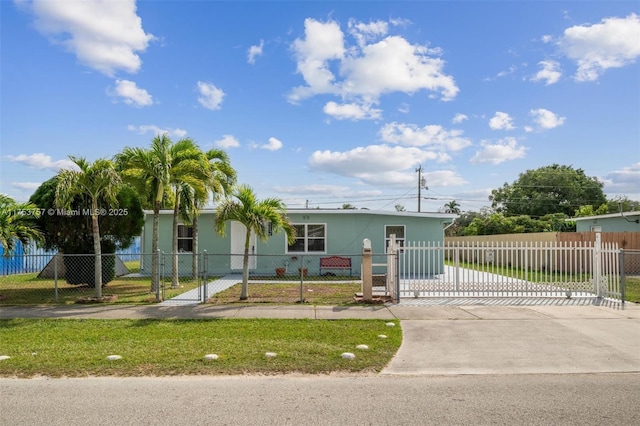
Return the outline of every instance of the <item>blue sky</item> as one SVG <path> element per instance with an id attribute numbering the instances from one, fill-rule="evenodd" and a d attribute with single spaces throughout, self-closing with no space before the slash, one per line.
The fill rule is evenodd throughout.
<path id="1" fill-rule="evenodd" d="M 68 165 L 68 156 L 111 157 L 127 146 L 147 147 L 158 132 L 166 132 L 174 140 L 190 136 L 204 148 L 225 148 L 242 182 L 253 186 L 259 197 L 278 196 L 291 207 L 336 208 L 346 203 L 372 209 L 393 210 L 396 203 L 417 211 L 418 169 L 421 165 L 428 189 L 422 189 L 422 211 L 437 211 L 453 199 L 466 211 L 490 206 L 489 191 L 516 180 L 521 172 L 556 163 L 580 168 L 605 183 L 605 194 L 640 200 L 640 8 L 637 1 L 538 2 L 508 1 L 350 1 L 346 2 L 224 1 L 4 0 L 1 4 L 0 192 L 25 201 L 40 184 Z"/>

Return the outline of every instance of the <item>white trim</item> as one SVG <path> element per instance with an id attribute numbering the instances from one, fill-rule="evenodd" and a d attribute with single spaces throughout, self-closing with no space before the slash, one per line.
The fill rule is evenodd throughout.
<path id="1" fill-rule="evenodd" d="M 318 215 L 321 214 L 333 214 L 346 215 L 361 214 L 379 216 L 415 217 L 430 218 L 437 218 L 445 220 L 453 220 L 459 217 L 461 215 L 449 213 L 439 213 L 433 212 L 429 213 L 421 212 L 405 212 L 389 211 L 358 209 L 290 209 L 286 213 L 291 214 Z M 209 214 L 215 214 L 215 209 L 205 209 L 200 211 L 200 215 Z M 167 209 L 163 210 L 160 210 L 159 214 L 162 215 L 173 214 L 173 210 Z M 145 215 L 153 215 L 153 210 L 144 210 Z"/>
<path id="2" fill-rule="evenodd" d="M 305 226 L 305 235 L 304 239 L 305 243 L 305 251 L 289 251 L 289 245 L 287 240 L 285 238 L 285 254 L 291 254 L 295 255 L 304 254 L 327 254 L 328 236 L 328 227 L 326 223 L 316 223 L 310 222 L 308 223 L 292 223 L 293 226 Z M 309 238 L 307 234 L 308 234 L 308 227 L 314 225 L 320 225 L 324 227 L 324 234 L 323 238 L 324 242 L 324 251 L 308 251 L 308 242 Z M 318 237 L 314 239 L 319 239 Z"/>
<path id="3" fill-rule="evenodd" d="M 626 216 L 635 216 L 640 215 L 640 211 L 632 211 L 628 212 L 622 212 L 622 214 L 620 212 L 611 214 L 598 215 L 581 217 L 571 218 L 566 220 L 572 221 L 595 220 L 600 219 L 615 218 L 617 217 L 622 218 L 622 215 Z"/>

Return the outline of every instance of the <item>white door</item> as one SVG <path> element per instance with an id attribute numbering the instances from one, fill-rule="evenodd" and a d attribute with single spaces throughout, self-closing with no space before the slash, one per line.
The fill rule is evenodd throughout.
<path id="1" fill-rule="evenodd" d="M 246 227 L 238 221 L 231 221 L 231 255 L 230 268 L 233 270 L 242 270 L 243 266 L 243 258 L 246 233 Z M 252 233 L 250 238 L 249 255 L 250 253 L 249 262 L 249 269 L 256 269 L 257 260 L 256 251 L 256 235 Z"/>

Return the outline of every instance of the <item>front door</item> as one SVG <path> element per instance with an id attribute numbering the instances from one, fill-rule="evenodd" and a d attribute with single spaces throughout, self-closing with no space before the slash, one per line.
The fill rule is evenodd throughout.
<path id="1" fill-rule="evenodd" d="M 238 221 L 231 221 L 231 253 L 230 268 L 233 270 L 242 270 L 243 266 L 243 261 L 244 249 L 246 234 L 246 227 Z M 249 269 L 256 269 L 257 260 L 256 243 L 256 235 L 252 233 L 250 240 L 249 253 L 250 254 L 249 261 Z"/>

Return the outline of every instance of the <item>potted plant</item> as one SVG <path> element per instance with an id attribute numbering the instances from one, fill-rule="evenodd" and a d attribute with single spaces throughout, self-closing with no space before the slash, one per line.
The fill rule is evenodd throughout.
<path id="1" fill-rule="evenodd" d="M 286 269 L 287 268 L 281 267 L 275 269 L 276 275 L 278 277 L 283 277 L 285 275 Z"/>
<path id="2" fill-rule="evenodd" d="M 301 274 L 302 277 L 306 277 L 308 272 L 308 269 L 306 268 L 298 268 L 298 273 Z"/>

